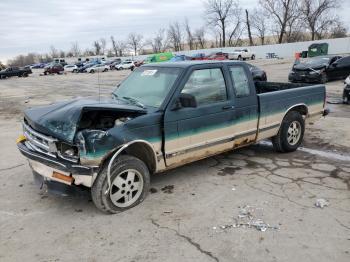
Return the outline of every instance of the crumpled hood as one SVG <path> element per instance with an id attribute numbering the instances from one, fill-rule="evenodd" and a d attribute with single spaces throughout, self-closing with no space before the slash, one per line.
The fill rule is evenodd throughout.
<path id="1" fill-rule="evenodd" d="M 26 121 L 36 130 L 43 133 L 54 137 L 72 144 L 73 142 L 77 127 L 79 123 L 81 115 L 84 110 L 103 109 L 110 109 L 123 112 L 142 113 L 146 113 L 146 110 L 140 108 L 123 101 L 109 98 L 90 98 L 86 99 L 77 99 L 53 104 L 48 106 L 38 107 L 28 109 L 24 112 Z"/>
<path id="2" fill-rule="evenodd" d="M 313 65 L 309 65 L 302 63 L 298 64 L 297 64 L 293 66 L 294 69 L 299 70 L 310 70 L 310 68 L 315 69 L 313 70 L 318 70 L 323 68 L 326 66 L 323 64 Z"/>

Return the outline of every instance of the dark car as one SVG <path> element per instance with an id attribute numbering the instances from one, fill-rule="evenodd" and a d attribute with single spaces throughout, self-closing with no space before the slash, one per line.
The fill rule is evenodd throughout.
<path id="1" fill-rule="evenodd" d="M 344 104 L 350 104 L 350 74 L 345 81 L 345 85 L 343 93 L 343 100 Z"/>
<path id="2" fill-rule="evenodd" d="M 88 68 L 93 66 L 99 63 L 97 62 L 91 62 L 84 65 L 85 66 L 80 67 L 78 72 L 81 73 L 86 73 Z"/>
<path id="3" fill-rule="evenodd" d="M 117 59 L 113 61 L 110 65 L 110 69 L 113 70 L 115 69 L 115 66 L 120 64 L 121 63 L 121 59 Z"/>
<path id="4" fill-rule="evenodd" d="M 288 77 L 290 82 L 310 82 L 325 83 L 330 80 L 343 79 L 347 77 L 350 73 L 350 56 L 343 57 L 339 56 L 320 56 L 308 60 L 308 61 L 294 65 Z"/>
<path id="5" fill-rule="evenodd" d="M 247 63 L 249 69 L 252 74 L 254 82 L 255 81 L 267 81 L 267 76 L 265 71 L 253 65 Z"/>
<path id="6" fill-rule="evenodd" d="M 59 74 L 63 72 L 64 71 L 64 67 L 60 64 L 52 64 L 54 65 L 50 65 L 46 67 L 45 66 L 44 75 L 53 74 Z"/>
<path id="7" fill-rule="evenodd" d="M 10 67 L 5 69 L 1 71 L 0 72 L 0 79 L 2 79 L 15 76 L 22 77 L 26 77 L 30 74 L 32 74 L 32 72 L 30 68 L 28 67 L 21 68 L 17 67 Z"/>

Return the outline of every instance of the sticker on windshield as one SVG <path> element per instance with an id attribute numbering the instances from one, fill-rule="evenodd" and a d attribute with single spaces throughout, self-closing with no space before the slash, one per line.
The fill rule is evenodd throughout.
<path id="1" fill-rule="evenodd" d="M 143 76 L 152 76 L 158 71 L 156 70 L 146 70 L 140 75 Z"/>

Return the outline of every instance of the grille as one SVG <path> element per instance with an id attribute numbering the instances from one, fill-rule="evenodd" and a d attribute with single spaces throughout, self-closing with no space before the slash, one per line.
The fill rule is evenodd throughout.
<path id="1" fill-rule="evenodd" d="M 56 158 L 57 156 L 56 154 L 57 150 L 55 142 L 57 141 L 56 139 L 43 135 L 37 132 L 30 127 L 30 126 L 23 122 L 23 129 L 24 135 L 27 139 L 25 143 L 26 145 L 30 150 L 45 154 Z"/>

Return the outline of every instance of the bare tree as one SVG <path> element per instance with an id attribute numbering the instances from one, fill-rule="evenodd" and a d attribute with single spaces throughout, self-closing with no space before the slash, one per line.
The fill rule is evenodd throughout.
<path id="1" fill-rule="evenodd" d="M 334 21 L 330 15 L 330 12 L 338 7 L 338 0 L 302 0 L 301 8 L 306 24 L 310 31 L 312 40 L 315 40 L 316 36 L 323 30 L 328 26 L 331 26 Z"/>
<path id="2" fill-rule="evenodd" d="M 260 40 L 260 44 L 263 45 L 265 44 L 265 37 L 268 31 L 268 19 L 265 11 L 260 9 L 254 9 L 252 17 L 251 24 L 252 28 L 256 31 L 256 35 L 258 36 Z"/>
<path id="3" fill-rule="evenodd" d="M 70 50 L 72 53 L 74 57 L 79 57 L 81 54 L 81 50 L 79 46 L 78 42 L 73 42 L 71 45 L 71 50 Z"/>
<path id="4" fill-rule="evenodd" d="M 195 31 L 194 36 L 196 44 L 199 48 L 204 49 L 206 44 L 205 35 L 205 30 L 203 26 L 202 28 L 200 28 L 196 30 Z"/>
<path id="5" fill-rule="evenodd" d="M 206 16 L 207 24 L 215 28 L 217 28 L 221 31 L 220 35 L 221 35 L 220 39 L 221 37 L 220 45 L 224 47 L 226 46 L 226 33 L 229 22 L 229 19 L 232 14 L 234 10 L 234 9 L 238 7 L 238 1 L 234 0 L 207 0 L 204 2 L 205 8 L 205 12 Z"/>
<path id="6" fill-rule="evenodd" d="M 123 56 L 124 51 L 126 47 L 126 46 L 125 42 L 121 41 L 116 41 L 113 36 L 111 36 L 112 48 L 115 54 L 115 56 L 121 56 L 119 57 Z"/>
<path id="7" fill-rule="evenodd" d="M 141 49 L 143 45 L 142 40 L 143 40 L 143 36 L 139 34 L 134 33 L 130 33 L 127 40 L 127 44 L 133 49 L 135 57 L 137 55 L 137 51 Z"/>
<path id="8" fill-rule="evenodd" d="M 58 57 L 59 54 L 57 49 L 52 45 L 50 47 L 50 54 L 52 58 L 54 58 Z"/>
<path id="9" fill-rule="evenodd" d="M 168 45 L 167 40 L 165 33 L 165 29 L 161 29 L 163 28 L 159 29 L 154 38 L 148 41 L 151 46 L 154 53 L 158 53 L 163 52 L 167 49 Z"/>
<path id="10" fill-rule="evenodd" d="M 288 23 L 298 15 L 300 9 L 298 4 L 299 0 L 259 0 L 260 5 L 265 9 L 275 22 L 276 26 L 276 31 L 278 35 L 278 43 L 282 43 L 284 37 L 286 33 L 286 30 Z"/>
<path id="11" fill-rule="evenodd" d="M 60 58 L 64 58 L 66 55 L 65 51 L 61 50 L 59 52 L 59 56 Z"/>
<path id="12" fill-rule="evenodd" d="M 101 38 L 100 41 L 101 51 L 102 55 L 104 55 L 106 51 L 106 47 L 107 43 L 105 38 Z"/>
<path id="13" fill-rule="evenodd" d="M 192 32 L 187 18 L 186 17 L 184 25 L 186 34 L 187 41 L 187 45 L 188 45 L 190 50 L 193 50 L 194 48 L 195 40 Z"/>
<path id="14" fill-rule="evenodd" d="M 333 38 L 340 38 L 347 37 L 347 29 L 342 22 L 336 20 L 333 26 L 330 30 L 330 37 Z"/>
<path id="15" fill-rule="evenodd" d="M 254 45 L 252 37 L 251 28 L 249 16 L 248 10 L 246 9 L 245 8 L 246 18 L 246 23 L 248 34 L 250 46 L 253 46 Z"/>
<path id="16" fill-rule="evenodd" d="M 183 36 L 180 24 L 177 22 L 173 22 L 175 23 L 170 24 L 167 32 L 168 36 L 168 40 L 169 44 L 174 50 L 175 51 L 179 51 L 183 50 Z"/>
<path id="17" fill-rule="evenodd" d="M 100 55 L 101 51 L 101 46 L 99 42 L 100 41 L 94 41 L 93 45 L 94 49 L 95 56 L 96 55 Z"/>

